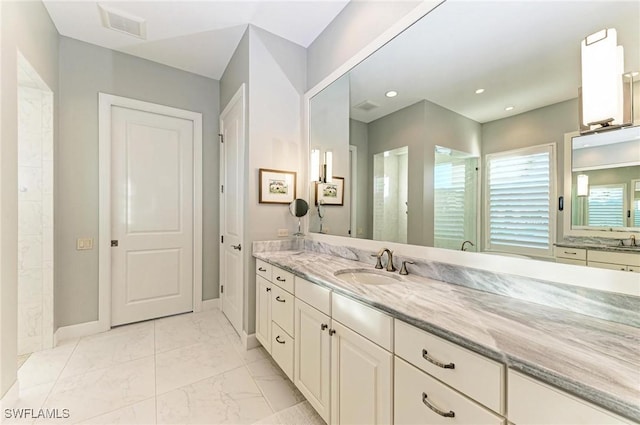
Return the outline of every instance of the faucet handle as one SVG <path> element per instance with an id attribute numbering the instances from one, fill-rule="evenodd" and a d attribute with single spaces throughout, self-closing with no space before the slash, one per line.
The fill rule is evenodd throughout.
<path id="1" fill-rule="evenodd" d="M 402 264 L 401 269 L 399 273 L 401 275 L 407 275 L 409 274 L 407 269 L 406 266 L 408 264 L 415 264 L 414 262 L 410 261 L 402 261 Z"/>
<path id="2" fill-rule="evenodd" d="M 379 255 L 373 254 L 370 256 L 378 258 L 377 259 L 377 262 L 375 266 L 375 269 L 382 269 L 383 267 L 381 261 L 381 256 Z"/>

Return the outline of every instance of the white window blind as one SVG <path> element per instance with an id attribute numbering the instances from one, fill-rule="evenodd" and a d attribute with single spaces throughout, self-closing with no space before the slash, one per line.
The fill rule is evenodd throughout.
<path id="1" fill-rule="evenodd" d="M 625 226 L 625 217 L 626 211 L 624 199 L 625 191 L 625 185 L 593 185 L 589 187 L 588 208 L 588 226 L 613 227 Z"/>
<path id="2" fill-rule="evenodd" d="M 434 171 L 434 237 L 436 241 L 443 241 L 451 240 L 457 243 L 465 240 L 465 174 L 466 166 L 464 162 L 448 162 L 436 164 Z"/>
<path id="3" fill-rule="evenodd" d="M 555 190 L 554 145 L 544 145 L 513 151 L 487 155 L 486 159 L 487 165 L 486 245 L 488 250 L 500 250 L 538 255 L 552 255 L 555 221 L 551 213 L 554 204 Z"/>

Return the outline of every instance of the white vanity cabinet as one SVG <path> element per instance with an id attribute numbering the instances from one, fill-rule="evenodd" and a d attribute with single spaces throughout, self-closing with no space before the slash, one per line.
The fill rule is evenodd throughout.
<path id="1" fill-rule="evenodd" d="M 293 274 L 260 260 L 256 260 L 256 338 L 271 355 L 289 378 L 293 380 L 294 350 L 294 299 L 293 295 L 294 279 Z"/>
<path id="2" fill-rule="evenodd" d="M 509 420 L 515 425 L 549 425 L 562 424 L 585 425 L 631 424 L 633 423 L 585 401 L 517 372 L 509 370 L 508 377 L 509 386 L 508 399 Z"/>
<path id="3" fill-rule="evenodd" d="M 332 424 L 392 424 L 392 407 L 393 357 L 390 351 L 393 331 L 392 318 L 363 304 L 296 277 L 295 286 L 295 336 L 294 383 L 326 422 Z M 385 344 L 385 348 L 371 341 Z"/>
<path id="4" fill-rule="evenodd" d="M 556 258 L 556 262 L 566 264 L 578 265 L 587 266 L 587 250 L 585 249 L 575 248 L 557 247 L 555 252 Z"/>
<path id="5" fill-rule="evenodd" d="M 640 253 L 629 253 L 605 251 L 589 250 L 587 256 L 587 265 L 593 267 L 632 272 L 640 273 Z"/>
<path id="6" fill-rule="evenodd" d="M 503 424 L 505 420 L 505 366 L 403 322 L 395 320 L 395 398 L 394 407 L 396 424 L 438 424 L 443 423 L 470 424 Z"/>
<path id="7" fill-rule="evenodd" d="M 331 324 L 330 311 L 330 291 L 296 276 L 295 283 L 296 298 L 295 303 L 295 324 L 294 383 L 309 402 L 324 420 L 328 423 L 330 419 L 330 390 L 331 338 L 329 333 Z"/>

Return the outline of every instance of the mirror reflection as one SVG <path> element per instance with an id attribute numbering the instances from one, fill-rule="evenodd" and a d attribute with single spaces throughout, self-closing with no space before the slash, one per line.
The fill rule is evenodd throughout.
<path id="1" fill-rule="evenodd" d="M 633 127 L 597 134 L 572 138 L 572 229 L 628 229 L 640 227 L 639 205 L 640 189 L 638 182 L 640 178 L 640 127 Z"/>
<path id="2" fill-rule="evenodd" d="M 624 46 L 625 73 L 640 70 L 640 4 L 636 2 L 547 2 L 525 1 L 501 2 L 445 2 L 310 100 L 310 149 L 319 151 L 320 164 L 311 166 L 311 199 L 322 179 L 324 151 L 333 152 L 332 175 L 344 177 L 344 204 L 324 206 L 321 219 L 317 209 L 311 211 L 310 231 L 338 235 L 457 249 L 504 252 L 538 258 L 552 257 L 554 241 L 563 239 L 562 219 L 557 196 L 563 193 L 564 134 L 579 130 L 578 88 L 581 84 L 580 42 L 587 36 L 604 28 L 617 28 L 618 44 Z M 588 175 L 593 195 L 583 199 L 573 195 L 575 226 L 613 227 L 613 218 L 605 224 L 590 224 L 589 209 L 595 222 L 596 202 L 618 196 L 601 169 L 575 171 L 575 187 L 579 173 Z M 637 168 L 632 167 L 625 174 L 623 202 L 628 210 L 638 211 Z M 640 81 L 634 76 L 635 122 L 640 122 Z M 622 225 L 629 229 L 638 219 L 633 211 Z M 489 181 L 489 169 L 504 180 Z M 398 170 L 406 171 L 406 196 L 404 190 L 404 173 L 401 178 Z"/>

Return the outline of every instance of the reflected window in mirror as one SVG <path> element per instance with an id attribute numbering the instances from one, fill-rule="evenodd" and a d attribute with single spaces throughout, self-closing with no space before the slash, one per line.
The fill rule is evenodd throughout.
<path id="1" fill-rule="evenodd" d="M 403 243 L 407 243 L 408 194 L 408 146 L 382 152 L 374 155 L 373 161 L 374 167 L 373 222 L 373 239 L 378 240 Z"/>

